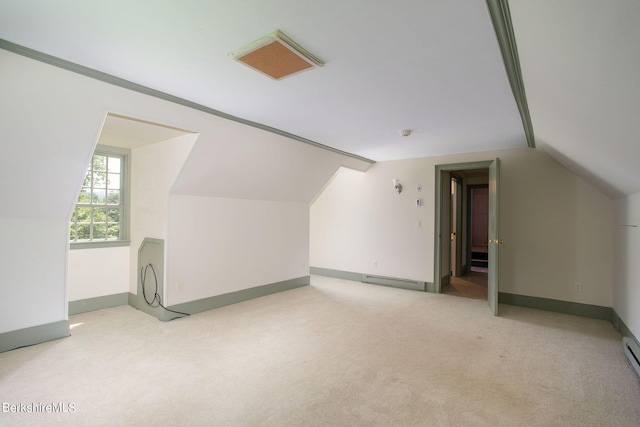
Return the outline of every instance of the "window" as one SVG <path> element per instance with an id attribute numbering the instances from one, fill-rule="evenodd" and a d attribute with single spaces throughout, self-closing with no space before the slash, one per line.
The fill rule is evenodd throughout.
<path id="1" fill-rule="evenodd" d="M 71 218 L 70 235 L 71 248 L 77 248 L 120 246 L 128 245 L 128 217 L 129 213 L 128 192 L 128 170 L 130 150 L 99 145 L 96 149 L 86 173 L 76 205 Z"/>

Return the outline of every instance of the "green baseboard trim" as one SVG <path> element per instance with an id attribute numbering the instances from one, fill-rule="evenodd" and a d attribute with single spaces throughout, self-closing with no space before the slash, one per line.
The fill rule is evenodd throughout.
<path id="1" fill-rule="evenodd" d="M 310 267 L 310 274 L 340 279 L 353 281 L 362 282 L 362 273 L 358 273 L 345 271 L 337 270 L 315 267 Z"/>
<path id="2" fill-rule="evenodd" d="M 608 307 L 565 301 L 536 297 L 514 294 L 499 292 L 498 303 L 537 309 L 568 314 L 591 318 L 606 320 L 611 321 L 613 317 L 613 309 Z"/>
<path id="3" fill-rule="evenodd" d="M 612 322 L 615 329 L 620 332 L 623 337 L 627 337 L 633 339 L 640 347 L 640 342 L 637 338 L 622 320 L 618 315 L 616 311 L 612 309 L 613 314 L 612 318 Z"/>
<path id="4" fill-rule="evenodd" d="M 253 299 L 309 285 L 310 283 L 310 275 L 298 278 L 251 288 L 216 296 L 174 305 L 168 307 L 169 309 L 190 314 L 194 314 Z M 177 315 L 173 313 L 165 311 L 164 317 L 159 320 L 167 321 L 174 319 Z"/>
<path id="5" fill-rule="evenodd" d="M 137 309 L 138 300 L 137 295 L 129 292 L 127 295 L 128 299 L 128 305 L 132 307 Z"/>
<path id="6" fill-rule="evenodd" d="M 69 302 L 69 315 L 73 315 L 92 311 L 124 305 L 128 305 L 128 293 L 119 293 L 121 294 L 116 294 L 97 297 L 80 300 L 72 301 Z"/>
<path id="7" fill-rule="evenodd" d="M 420 291 L 425 292 L 433 292 L 434 284 L 427 282 L 408 279 L 381 276 L 337 270 L 315 267 L 310 267 L 310 272 L 311 274 L 365 283 L 398 288 L 403 289 Z"/>
<path id="8" fill-rule="evenodd" d="M 4 352 L 53 340 L 70 336 L 68 319 L 56 322 L 2 333 L 0 335 L 0 353 Z"/>

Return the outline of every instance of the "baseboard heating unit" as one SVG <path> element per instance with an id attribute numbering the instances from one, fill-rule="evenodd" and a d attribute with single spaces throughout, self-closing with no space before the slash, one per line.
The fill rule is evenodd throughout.
<path id="1" fill-rule="evenodd" d="M 393 287 L 411 290 L 426 291 L 426 284 L 425 282 L 394 278 L 378 276 L 363 274 L 361 280 L 364 283 Z"/>
<path id="2" fill-rule="evenodd" d="M 628 337 L 623 337 L 623 348 L 624 352 L 635 371 L 640 377 L 640 348 L 634 340 Z"/>

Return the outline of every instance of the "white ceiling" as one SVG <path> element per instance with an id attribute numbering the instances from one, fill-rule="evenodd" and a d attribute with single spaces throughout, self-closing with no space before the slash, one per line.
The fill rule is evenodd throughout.
<path id="1" fill-rule="evenodd" d="M 164 141 L 188 134 L 192 132 L 154 123 L 147 122 L 142 120 L 137 120 L 112 114 L 107 114 L 103 125 L 98 143 L 101 144 L 128 148 L 132 149 L 155 143 Z"/>
<path id="2" fill-rule="evenodd" d="M 374 160 L 384 160 L 525 145 L 524 136 L 485 3 L 476 1 L 407 0 L 400 2 L 361 0 L 291 0 L 145 1 L 115 0 L 107 2 L 3 0 L 0 4 L 0 38 L 243 118 Z M 227 54 L 278 28 L 325 62 L 325 66 L 277 82 L 229 58 Z M 412 137 L 402 138 L 398 131 L 409 128 L 414 130 Z"/>
<path id="3" fill-rule="evenodd" d="M 395 2 L 378 0 L 193 0 L 88 2 L 80 0 L 3 0 L 0 4 L 0 38 L 236 116 L 376 161 L 526 146 L 523 128 L 509 85 L 486 3 L 475 0 L 404 0 Z M 633 0 L 547 0 L 541 1 L 511 0 L 510 5 L 534 131 L 540 146 L 613 196 L 640 191 L 640 168 L 635 167 L 640 145 L 632 139 L 638 135 L 639 55 L 640 2 Z M 230 59 L 227 54 L 278 28 L 327 64 L 277 82 Z M 399 136 L 401 129 L 413 129 L 412 137 Z M 613 163 L 619 164 L 620 172 L 610 170 Z"/>
<path id="4" fill-rule="evenodd" d="M 611 196 L 616 197 L 640 192 L 640 2 L 636 0 L 510 0 L 510 8 L 537 146 L 549 152 L 568 167 L 584 177 Z"/>

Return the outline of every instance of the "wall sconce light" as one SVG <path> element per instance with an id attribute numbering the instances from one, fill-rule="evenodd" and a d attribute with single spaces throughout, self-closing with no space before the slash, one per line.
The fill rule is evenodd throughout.
<path id="1" fill-rule="evenodd" d="M 399 195 L 402 191 L 402 186 L 399 181 L 399 179 L 392 179 L 393 184 L 396 191 Z"/>

